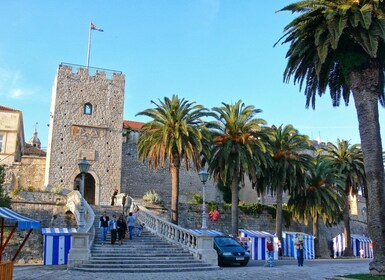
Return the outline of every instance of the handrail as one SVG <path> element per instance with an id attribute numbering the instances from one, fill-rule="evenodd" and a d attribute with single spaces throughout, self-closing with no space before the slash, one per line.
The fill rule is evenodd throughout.
<path id="1" fill-rule="evenodd" d="M 159 236 L 166 239 L 172 243 L 176 243 L 180 245 L 188 250 L 196 256 L 199 257 L 198 248 L 198 239 L 200 235 L 189 230 L 176 225 L 162 219 L 154 214 L 145 207 L 136 203 L 133 199 L 133 204 L 137 205 L 140 211 L 138 211 L 138 218 L 140 222 L 145 223 L 146 229 Z"/>
<path id="2" fill-rule="evenodd" d="M 85 211 L 84 217 L 85 221 L 85 232 L 90 234 L 89 235 L 89 241 L 88 243 L 90 249 L 95 239 L 95 230 L 94 226 L 95 214 L 92 208 L 91 207 L 83 197 L 83 199 Z M 80 217 L 80 213 L 79 213 L 81 198 L 82 198 L 80 192 L 76 190 L 73 191 L 72 191 L 67 195 L 67 199 L 66 210 L 71 212 L 73 213 L 78 224 L 79 224 Z"/>

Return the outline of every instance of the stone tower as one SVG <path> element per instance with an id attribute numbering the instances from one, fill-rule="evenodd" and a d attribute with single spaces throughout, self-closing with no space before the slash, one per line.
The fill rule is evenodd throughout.
<path id="1" fill-rule="evenodd" d="M 80 184 L 81 177 L 77 163 L 85 157 L 91 164 L 91 168 L 85 179 L 85 197 L 89 204 L 104 205 L 109 204 L 112 193 L 116 189 L 120 190 L 122 155 L 122 141 L 124 92 L 125 78 L 121 72 L 64 64 L 60 64 L 54 81 L 52 93 L 45 179 L 45 186 L 52 188 L 62 188 L 66 191 L 77 189 Z M 90 75 L 91 70 L 95 72 L 95 75 Z"/>

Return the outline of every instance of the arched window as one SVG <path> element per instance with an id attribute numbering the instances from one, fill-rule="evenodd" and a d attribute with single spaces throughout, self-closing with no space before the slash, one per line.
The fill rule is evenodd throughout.
<path id="1" fill-rule="evenodd" d="M 88 103 L 84 104 L 84 114 L 89 115 L 93 114 L 92 113 L 92 105 L 91 103 Z"/>

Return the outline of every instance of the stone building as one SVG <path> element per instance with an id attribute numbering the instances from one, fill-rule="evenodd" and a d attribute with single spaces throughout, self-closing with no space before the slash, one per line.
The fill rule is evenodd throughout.
<path id="1" fill-rule="evenodd" d="M 24 130 L 22 113 L 21 111 L 2 106 L 0 104 L 0 164 L 5 165 L 12 164 L 16 162 L 20 162 L 24 149 Z"/>
<path id="2" fill-rule="evenodd" d="M 49 187 L 62 188 L 68 191 L 75 189 L 79 184 L 81 175 L 77 163 L 85 157 L 91 164 L 91 168 L 85 179 L 85 197 L 90 204 L 104 205 L 109 203 L 112 192 L 117 188 L 120 192 L 122 152 L 122 132 L 125 77 L 121 72 L 101 69 L 86 68 L 67 64 L 60 64 L 53 84 L 50 114 L 49 134 L 46 165 L 45 185 Z M 90 71 L 95 71 L 95 75 L 90 75 Z"/>

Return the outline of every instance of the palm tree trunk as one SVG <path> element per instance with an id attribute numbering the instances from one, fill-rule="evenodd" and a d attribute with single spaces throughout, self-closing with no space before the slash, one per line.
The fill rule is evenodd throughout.
<path id="1" fill-rule="evenodd" d="M 283 251 L 282 232 L 282 211 L 283 191 L 283 187 L 282 185 L 278 185 L 276 191 L 276 205 L 277 203 L 276 210 L 276 235 L 278 239 L 281 243 L 282 249 Z"/>
<path id="2" fill-rule="evenodd" d="M 313 218 L 312 221 L 313 234 L 315 237 L 314 243 L 315 253 L 315 257 L 317 258 L 321 257 L 320 253 L 319 236 L 319 227 L 318 218 L 319 220 L 318 214 L 315 215 L 317 216 Z"/>
<path id="3" fill-rule="evenodd" d="M 231 189 L 232 195 L 232 206 L 231 210 L 232 216 L 232 235 L 235 237 L 239 236 L 238 235 L 238 177 L 235 172 L 232 179 Z"/>
<path id="4" fill-rule="evenodd" d="M 345 194 L 345 200 L 343 212 L 344 232 L 344 251 L 343 255 L 346 256 L 353 256 L 353 254 L 350 235 L 351 237 L 350 220 L 350 209 L 349 192 Z"/>
<path id="5" fill-rule="evenodd" d="M 382 156 L 382 147 L 380 131 L 378 105 L 378 94 L 383 86 L 383 80 L 380 76 L 380 67 L 375 62 L 369 62 L 367 68 L 350 72 L 350 80 L 358 118 L 360 135 L 365 167 L 365 171 L 367 180 L 368 200 L 368 210 L 367 214 L 368 220 L 368 229 L 369 235 L 375 245 L 373 249 L 374 258 L 369 267 L 371 274 L 376 275 L 385 275 L 385 214 L 385 197 L 384 168 Z"/>
<path id="6" fill-rule="evenodd" d="M 171 168 L 172 185 L 171 204 L 171 222 L 174 224 L 178 224 L 178 214 L 179 194 L 179 167 L 172 165 Z"/>

